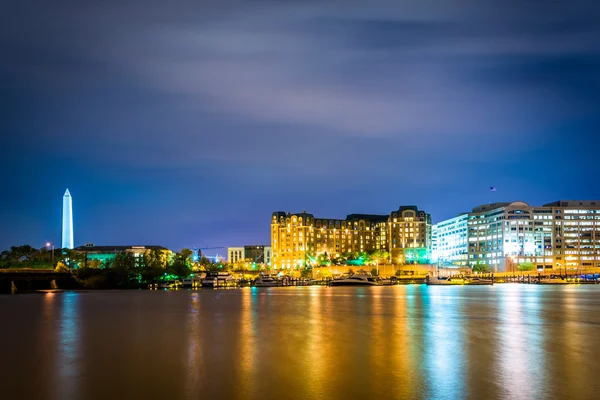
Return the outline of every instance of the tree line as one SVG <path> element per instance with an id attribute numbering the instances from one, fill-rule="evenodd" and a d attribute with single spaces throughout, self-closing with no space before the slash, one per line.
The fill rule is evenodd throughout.
<path id="1" fill-rule="evenodd" d="M 386 263 L 390 261 L 390 254 L 385 250 L 380 249 L 368 252 L 346 252 L 342 253 L 338 256 L 334 257 L 325 252 L 320 254 L 315 258 L 310 255 L 308 256 L 315 261 L 314 264 L 318 266 L 335 265 L 372 265 Z"/>
<path id="2" fill-rule="evenodd" d="M 126 251 L 116 253 L 115 258 L 102 261 L 95 259 L 89 259 L 84 252 L 63 248 L 55 248 L 53 253 L 52 249 L 45 247 L 37 249 L 27 245 L 13 247 L 0 253 L 0 268 L 20 268 L 53 269 L 59 271 L 70 272 L 85 288 L 96 289 L 145 287 L 168 280 L 181 280 L 190 276 L 193 270 L 200 270 L 209 271 L 226 269 L 226 264 L 212 261 L 203 256 L 198 262 L 193 262 L 192 258 L 193 252 L 189 249 L 183 249 L 179 252 L 168 255 L 160 250 L 152 249 L 136 257 L 133 253 Z"/>

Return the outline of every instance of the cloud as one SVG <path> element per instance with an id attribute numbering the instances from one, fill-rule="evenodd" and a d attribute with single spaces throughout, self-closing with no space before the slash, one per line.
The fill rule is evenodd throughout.
<path id="1" fill-rule="evenodd" d="M 16 56 L 4 67 L 7 71 L 46 86 L 57 96 L 68 93 L 57 114 L 66 108 L 76 112 L 61 117 L 58 134 L 76 148 L 89 139 L 109 150 L 119 144 L 128 162 L 144 164 L 148 154 L 160 154 L 183 166 L 210 159 L 280 165 L 276 144 L 288 142 L 315 160 L 321 157 L 319 150 L 303 144 L 296 135 L 319 137 L 321 143 L 343 149 L 350 138 L 364 138 L 392 148 L 442 153 L 450 145 L 460 144 L 465 149 L 492 146 L 498 151 L 511 151 L 515 138 L 526 148 L 556 126 L 591 109 L 594 99 L 583 95 L 584 80 L 575 90 L 565 76 L 570 69 L 549 76 L 547 64 L 576 57 L 584 67 L 600 55 L 595 40 L 600 35 L 598 6 L 586 1 L 571 2 L 568 7 L 558 1 L 505 2 L 459 0 L 442 4 L 432 1 L 380 1 L 368 2 L 229 2 L 207 5 L 185 0 L 167 8 L 162 2 L 112 2 L 58 5 L 32 12 L 26 3 L 16 10 L 33 29 L 27 38 L 19 37 L 20 24 L 6 24 L 3 29 Z M 296 168 L 304 165 L 303 161 L 287 158 Z"/>
<path id="2" fill-rule="evenodd" d="M 342 135 L 421 137 L 439 139 L 480 134 L 495 135 L 521 135 L 525 132 L 543 129 L 556 123 L 558 108 L 563 106 L 531 88 L 496 83 L 492 75 L 485 81 L 479 79 L 486 70 L 493 72 L 503 63 L 509 70 L 520 64 L 522 56 L 562 57 L 567 55 L 594 53 L 593 34 L 598 33 L 591 23 L 578 28 L 574 23 L 571 30 L 552 30 L 553 26 L 563 27 L 553 11 L 536 22 L 538 15 L 521 16 L 507 13 L 501 22 L 493 22 L 491 11 L 478 13 L 466 6 L 466 13 L 433 12 L 429 16 L 425 9 L 409 2 L 408 12 L 400 6 L 392 6 L 385 15 L 375 6 L 325 8 L 288 3 L 252 12 L 244 9 L 203 25 L 191 26 L 152 26 L 122 40 L 111 49 L 114 66 L 127 69 L 132 76 L 163 91 L 184 96 L 200 110 L 209 110 L 262 123 L 297 124 Z"/>

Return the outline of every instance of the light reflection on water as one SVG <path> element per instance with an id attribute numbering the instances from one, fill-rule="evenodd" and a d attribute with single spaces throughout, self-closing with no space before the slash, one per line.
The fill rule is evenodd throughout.
<path id="1" fill-rule="evenodd" d="M 62 308 L 60 313 L 59 346 L 56 369 L 58 372 L 57 389 L 59 399 L 75 399 L 79 397 L 77 389 L 79 383 L 77 378 L 79 364 L 80 336 L 79 321 L 80 317 L 79 310 L 79 301 L 80 295 L 75 293 L 66 293 L 62 296 L 58 296 L 62 303 Z"/>
<path id="2" fill-rule="evenodd" d="M 504 386 L 503 390 L 506 396 L 513 398 L 538 398 L 544 391 L 544 381 L 546 383 L 543 341 L 544 335 L 542 321 L 539 314 L 539 297 L 536 291 L 537 287 L 517 285 L 507 285 L 504 295 L 500 297 L 500 317 L 502 322 L 499 326 L 499 355 L 498 364 L 501 381 L 511 383 Z"/>
<path id="3" fill-rule="evenodd" d="M 450 292 L 444 287 L 430 287 L 424 297 L 429 311 L 425 319 L 424 331 L 425 335 L 425 346 L 423 350 L 426 355 L 425 364 L 428 368 L 428 378 L 427 385 L 429 398 L 461 398 L 464 390 L 464 379 L 458 379 L 464 370 L 466 348 L 464 344 L 464 336 L 462 327 L 464 312 L 462 305 L 461 291 L 468 288 L 463 287 L 449 288 L 454 292 Z"/>
<path id="4" fill-rule="evenodd" d="M 209 382 L 202 382 L 202 371 L 205 367 L 205 360 L 202 352 L 203 346 L 203 339 L 201 329 L 200 315 L 202 311 L 199 293 L 192 293 L 189 297 L 189 306 L 187 314 L 187 322 L 186 326 L 188 349 L 184 384 L 186 388 L 185 393 L 187 396 L 191 396 L 201 391 L 203 385 Z"/>
<path id="5" fill-rule="evenodd" d="M 506 284 L 489 287 L 446 287 L 406 286 L 363 288 L 305 287 L 156 292 L 108 292 L 10 296 L 0 298 L 0 315 L 7 315 L 13 323 L 0 330 L 0 338 L 5 342 L 4 359 L 11 362 L 0 363 L 0 376 L 5 378 L 3 397 L 64 399 L 147 398 L 300 399 L 342 398 L 346 399 L 395 398 L 453 399 L 462 398 L 593 398 L 600 387 L 595 376 L 600 367 L 598 329 L 600 325 L 600 286 L 550 287 Z M 24 386 L 16 383 L 24 370 L 36 385 Z"/>

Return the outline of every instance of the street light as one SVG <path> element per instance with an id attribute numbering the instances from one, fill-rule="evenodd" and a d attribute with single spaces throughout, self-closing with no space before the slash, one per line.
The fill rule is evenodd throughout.
<path id="1" fill-rule="evenodd" d="M 46 247 L 50 247 L 51 245 L 52 251 L 52 267 L 54 270 L 54 244 L 49 242 L 47 242 L 46 245 Z"/>

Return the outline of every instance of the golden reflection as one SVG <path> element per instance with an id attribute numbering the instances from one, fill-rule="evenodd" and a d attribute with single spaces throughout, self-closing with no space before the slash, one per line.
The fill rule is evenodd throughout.
<path id="1" fill-rule="evenodd" d="M 244 389 L 240 393 L 254 393 L 254 386 L 256 378 L 255 373 L 256 359 L 257 355 L 255 350 L 256 342 L 256 309 L 257 305 L 256 302 L 259 288 L 254 287 L 242 288 L 241 307 L 241 328 L 239 333 L 240 341 L 239 379 Z"/>
<path id="2" fill-rule="evenodd" d="M 409 378 L 414 375 L 415 368 L 414 363 L 416 349 L 413 345 L 413 341 L 418 337 L 414 331 L 414 325 L 408 313 L 407 295 L 406 290 L 411 288 L 404 286 L 393 287 L 394 292 L 393 303 L 393 323 L 391 331 L 386 335 L 385 340 L 389 340 L 390 344 L 389 348 L 390 368 L 393 374 L 393 380 L 390 382 L 396 382 L 395 391 L 401 398 L 411 398 L 415 395 L 413 383 L 415 379 Z"/>
<path id="3" fill-rule="evenodd" d="M 47 293 L 43 295 L 42 306 L 42 323 L 40 332 L 41 346 L 44 350 L 43 353 L 47 361 L 42 364 L 44 369 L 51 373 L 46 378 L 40 380 L 43 385 L 38 389 L 45 393 L 51 393 L 56 389 L 55 382 L 58 381 L 59 373 L 59 369 L 56 367 L 58 363 L 57 345 L 58 341 L 57 335 L 58 331 L 57 304 L 59 300 L 57 295 L 53 293 Z M 59 393 L 55 393 L 57 399 Z"/>
<path id="4" fill-rule="evenodd" d="M 370 296 L 371 309 L 370 312 L 370 328 L 369 343 L 366 343 L 371 359 L 370 363 L 373 365 L 380 365 L 380 368 L 374 368 L 369 371 L 369 382 L 390 382 L 390 370 L 389 372 L 390 359 L 394 358 L 388 356 L 388 347 L 385 345 L 390 341 L 389 334 L 384 328 L 385 314 L 383 306 L 383 294 L 386 288 L 381 286 L 369 288 L 367 296 Z M 376 384 L 372 386 L 374 398 L 384 398 L 386 393 L 388 393 L 388 387 L 385 385 L 378 385 Z"/>
<path id="5" fill-rule="evenodd" d="M 187 313 L 187 344 L 188 342 L 186 377 L 185 381 L 186 387 L 186 392 L 187 396 L 199 396 L 202 391 L 202 387 L 209 382 L 202 382 L 202 377 L 206 376 L 203 353 L 202 349 L 203 343 L 201 332 L 201 323 L 200 319 L 201 313 L 201 303 L 199 293 L 192 293 L 190 296 L 188 312 Z"/>
<path id="6" fill-rule="evenodd" d="M 308 340 L 307 343 L 307 351 L 309 386 L 312 393 L 317 394 L 327 393 L 327 389 L 328 379 L 326 367 L 327 363 L 327 358 L 332 352 L 330 346 L 332 338 L 326 335 L 333 333 L 324 331 L 324 327 L 327 323 L 328 316 L 323 303 L 323 297 L 331 292 L 326 288 L 315 286 L 309 287 L 309 315 L 307 331 Z"/>

